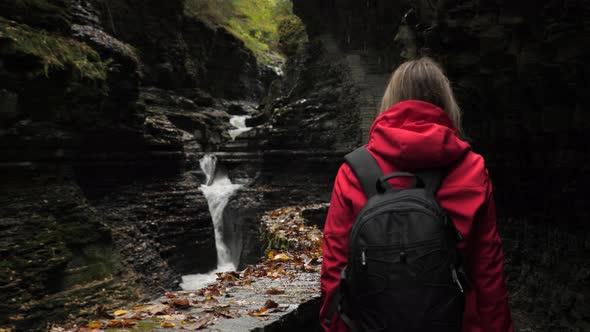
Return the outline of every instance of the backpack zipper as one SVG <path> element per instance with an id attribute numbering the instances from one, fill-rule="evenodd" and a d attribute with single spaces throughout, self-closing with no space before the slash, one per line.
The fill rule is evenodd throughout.
<path id="1" fill-rule="evenodd" d="M 458 288 L 461 293 L 464 293 L 464 290 L 458 277 L 457 272 L 455 267 L 453 267 L 452 272 L 452 276 L 453 282 L 457 284 Z"/>
<path id="2" fill-rule="evenodd" d="M 361 266 L 364 268 L 366 268 L 367 264 L 366 253 L 366 249 L 365 247 L 362 251 L 361 256 Z"/>
<path id="3" fill-rule="evenodd" d="M 353 224 L 353 228 L 351 232 L 350 239 L 353 239 L 360 230 L 368 220 L 375 215 L 378 215 L 379 213 L 375 214 L 371 214 L 371 211 L 386 205 L 392 204 L 402 199 L 400 198 L 394 199 L 383 202 L 372 207 L 368 210 L 359 212 L 359 215 L 363 214 L 363 219 L 359 221 L 358 220 Z M 418 205 L 387 211 L 390 212 L 420 212 L 425 213 L 435 218 L 441 219 L 443 216 L 439 211 L 435 211 L 426 207 Z M 423 199 L 408 197 L 406 197 L 409 203 L 421 203 L 419 204 L 427 203 L 432 204 L 432 202 Z M 361 264 L 365 269 L 367 265 L 366 258 L 366 252 L 364 252 L 364 260 L 361 258 Z M 351 254 L 358 252 L 356 249 L 357 245 L 351 246 Z M 365 247 L 361 250 L 366 251 Z M 446 227 L 443 223 L 443 228 Z M 361 252 L 361 256 L 363 255 L 363 252 Z M 350 257 L 355 257 L 351 255 Z"/>
<path id="4" fill-rule="evenodd" d="M 439 245 L 440 243 L 439 239 L 431 239 L 433 240 L 422 241 L 414 243 L 411 245 L 402 245 L 404 244 L 396 245 L 383 245 L 363 246 L 361 252 L 361 266 L 365 269 L 368 265 L 367 251 L 370 249 L 379 250 L 388 249 L 395 250 L 399 250 L 400 260 L 401 262 L 405 262 L 407 251 L 412 249 L 422 247 L 431 248 L 435 245 Z"/>

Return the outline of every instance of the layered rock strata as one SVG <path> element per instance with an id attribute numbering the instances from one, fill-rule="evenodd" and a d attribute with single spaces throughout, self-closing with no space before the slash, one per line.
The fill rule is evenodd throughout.
<path id="1" fill-rule="evenodd" d="M 588 200 L 588 157 L 586 145 L 589 130 L 588 103 L 585 93 L 590 69 L 587 61 L 590 39 L 588 14 L 590 3 L 579 1 L 504 2 L 492 1 L 407 1 L 395 2 L 383 0 L 355 1 L 348 0 L 314 1 L 293 0 L 295 11 L 301 16 L 311 35 L 331 34 L 345 53 L 362 53 L 361 61 L 388 74 L 403 60 L 416 56 L 428 55 L 442 64 L 450 79 L 463 111 L 465 132 L 475 151 L 484 155 L 494 183 L 500 231 L 506 243 L 507 259 L 506 271 L 515 314 L 522 328 L 546 330 L 583 330 L 586 326 L 587 299 L 589 294 L 585 248 L 588 242 L 587 208 Z"/>
<path id="2" fill-rule="evenodd" d="M 208 26 L 184 14 L 183 2 L 25 0 L 2 2 L 0 6 L 0 184 L 0 236 L 4 239 L 0 249 L 0 289 L 0 325 L 21 330 L 42 330 L 45 323 L 96 314 L 98 307 L 108 308 L 151 296 L 178 287 L 181 274 L 204 272 L 216 266 L 213 230 L 206 202 L 199 188 L 204 177 L 197 164 L 204 151 L 214 150 L 230 137 L 224 133 L 228 127 L 229 111 L 238 104 L 221 98 L 254 100 L 260 97 L 272 75 L 260 66 L 243 43 L 225 30 Z"/>

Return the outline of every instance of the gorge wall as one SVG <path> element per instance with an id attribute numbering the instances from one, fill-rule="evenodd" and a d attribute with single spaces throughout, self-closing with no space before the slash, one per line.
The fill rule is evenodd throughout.
<path id="1" fill-rule="evenodd" d="M 207 272 L 216 266 L 213 229 L 206 202 L 199 188 L 203 178 L 197 161 L 205 151 L 215 150 L 222 141 L 228 140 L 229 110 L 262 96 L 274 73 L 259 63 L 244 43 L 223 29 L 209 26 L 184 12 L 184 1 L 148 1 L 12 0 L 0 2 L 0 235 L 3 239 L 0 245 L 0 325 L 25 330 L 42 330 L 47 321 L 62 321 L 74 315 L 82 317 L 135 301 L 152 297 L 163 289 L 177 289 L 181 274 Z"/>
<path id="2" fill-rule="evenodd" d="M 588 61 L 590 38 L 590 21 L 584 13 L 590 12 L 590 4 L 586 1 L 451 1 L 322 0 L 318 1 L 294 0 L 295 11 L 303 20 L 312 36 L 331 34 L 345 52 L 360 52 L 365 63 L 378 63 L 383 73 L 391 72 L 403 59 L 423 55 L 432 57 L 443 65 L 451 81 L 463 111 L 465 132 L 475 150 L 484 155 L 494 183 L 500 228 L 507 257 L 506 270 L 515 316 L 521 327 L 536 330 L 555 330 L 580 331 L 588 328 L 590 288 L 590 267 L 588 263 L 589 229 L 588 225 L 589 175 L 587 146 L 590 121 L 586 93 L 590 70 Z"/>

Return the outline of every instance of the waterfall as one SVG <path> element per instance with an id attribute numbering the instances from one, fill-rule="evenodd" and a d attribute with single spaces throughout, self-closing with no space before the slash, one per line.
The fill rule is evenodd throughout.
<path id="1" fill-rule="evenodd" d="M 217 158 L 213 155 L 205 155 L 200 161 L 200 166 L 206 176 L 206 182 L 200 188 L 204 195 L 208 203 L 210 213 L 214 227 L 214 232 L 215 244 L 217 252 L 217 268 L 208 273 L 182 276 L 181 287 L 186 290 L 193 290 L 201 288 L 216 279 L 216 272 L 235 270 L 237 262 L 233 262 L 230 250 L 223 240 L 223 211 L 228 202 L 231 197 L 242 185 L 232 183 L 226 174 L 216 169 Z"/>
<path id="2" fill-rule="evenodd" d="M 251 127 L 247 127 L 245 121 L 250 118 L 250 116 L 246 115 L 242 116 L 233 116 L 230 120 L 230 124 L 237 129 L 232 129 L 228 131 L 229 134 L 232 139 L 232 142 L 237 137 L 243 133 L 248 131 L 252 129 Z"/>
<path id="3" fill-rule="evenodd" d="M 215 155 L 205 155 L 199 162 L 201 169 L 206 176 L 205 186 L 209 186 L 214 178 L 215 174 L 215 169 L 217 161 L 217 159 Z M 203 186 L 200 187 L 201 191 Z"/>

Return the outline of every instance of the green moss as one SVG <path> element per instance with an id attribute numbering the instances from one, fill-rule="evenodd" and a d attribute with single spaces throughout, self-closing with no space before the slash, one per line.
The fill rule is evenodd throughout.
<path id="1" fill-rule="evenodd" d="M 300 44 L 307 41 L 307 34 L 303 23 L 300 18 L 294 15 L 289 15 L 278 18 L 278 23 L 279 46 L 282 52 L 288 55 L 294 54 L 297 50 Z"/>
<path id="2" fill-rule="evenodd" d="M 107 62 L 102 61 L 100 57 L 91 47 L 84 43 L 40 30 L 35 30 L 25 25 L 0 18 L 0 57 L 11 56 L 33 59 L 39 69 L 35 73 L 48 76 L 55 71 L 72 71 L 75 77 L 79 79 L 87 79 L 93 81 L 105 81 L 107 77 Z"/>
<path id="3" fill-rule="evenodd" d="M 292 22 L 298 19 L 292 13 L 292 2 L 288 0 L 186 0 L 185 5 L 185 15 L 195 17 L 212 26 L 220 26 L 226 29 L 243 42 L 254 54 L 261 63 L 271 63 L 282 50 L 280 45 L 281 35 L 279 30 L 281 22 L 288 18 Z"/>

